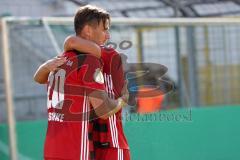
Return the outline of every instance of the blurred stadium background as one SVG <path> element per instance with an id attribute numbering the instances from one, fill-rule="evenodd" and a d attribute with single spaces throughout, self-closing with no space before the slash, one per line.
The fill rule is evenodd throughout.
<path id="1" fill-rule="evenodd" d="M 240 89 L 239 85 L 240 77 L 240 17 L 240 0 L 151 0 L 147 1 L 141 0 L 49 0 L 0 0 L 0 15 L 2 20 L 0 26 L 1 46 L 0 71 L 0 160 L 15 159 L 10 156 L 9 130 L 7 108 L 7 98 L 6 94 L 7 84 L 11 84 L 12 88 L 14 109 L 14 118 L 16 122 L 16 138 L 18 154 L 18 159 L 22 160 L 26 159 L 38 160 L 42 159 L 43 146 L 47 122 L 46 93 L 46 87 L 35 83 L 32 78 L 39 65 L 48 59 L 53 57 L 61 51 L 64 38 L 68 35 L 74 33 L 71 18 L 79 6 L 86 4 L 93 4 L 107 9 L 113 17 L 113 23 L 111 29 L 111 42 L 116 43 L 118 51 L 127 55 L 129 63 L 157 63 L 165 65 L 169 70 L 163 78 L 173 81 L 176 89 L 163 96 L 164 100 L 158 108 L 159 113 L 139 115 L 134 110 L 127 110 L 124 121 L 125 130 L 131 149 L 133 160 L 161 159 L 172 160 L 182 159 L 191 160 L 236 160 L 240 159 L 239 147 L 240 143 Z M 3 56 L 6 51 L 4 36 L 7 27 L 10 62 L 4 66 Z M 126 50 L 118 46 L 125 40 L 132 41 L 132 46 Z M 6 83 L 6 73 L 10 71 L 12 77 L 10 83 Z M 149 77 L 156 79 L 157 71 Z M 59 17 L 53 19 L 42 17 Z M 9 15 L 14 17 L 6 19 Z"/>

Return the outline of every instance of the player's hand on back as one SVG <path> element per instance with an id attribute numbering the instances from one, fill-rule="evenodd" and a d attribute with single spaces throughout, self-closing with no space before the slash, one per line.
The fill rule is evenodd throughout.
<path id="1" fill-rule="evenodd" d="M 65 57 L 61 56 L 57 56 L 47 61 L 40 66 L 39 67 L 35 73 L 33 78 L 35 82 L 39 83 L 40 84 L 46 84 L 48 80 L 49 73 L 58 69 L 58 67 L 64 64 L 67 60 L 66 61 Z"/>
<path id="2" fill-rule="evenodd" d="M 57 56 L 45 62 L 44 67 L 46 68 L 51 72 L 57 70 L 59 66 L 63 65 L 66 61 L 67 61 L 65 57 L 61 56 Z"/>

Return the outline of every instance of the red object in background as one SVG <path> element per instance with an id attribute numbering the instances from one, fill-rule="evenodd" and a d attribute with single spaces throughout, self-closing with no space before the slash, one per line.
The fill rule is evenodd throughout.
<path id="1" fill-rule="evenodd" d="M 164 96 L 161 91 L 157 90 L 156 88 L 146 87 L 141 87 L 138 92 L 137 97 L 137 112 L 142 114 L 144 113 L 148 113 L 157 112 L 161 109 L 163 101 L 164 101 Z"/>

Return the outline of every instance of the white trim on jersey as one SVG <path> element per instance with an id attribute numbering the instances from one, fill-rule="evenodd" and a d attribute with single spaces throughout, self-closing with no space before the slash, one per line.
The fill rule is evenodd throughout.
<path id="1" fill-rule="evenodd" d="M 115 135 L 116 147 L 119 148 L 118 135 L 118 131 L 116 123 L 116 114 L 114 114 L 113 117 L 112 122 L 113 120 L 113 129 L 114 127 L 113 131 L 115 132 Z M 110 97 L 114 99 L 115 97 L 114 90 L 113 92 L 113 87 L 112 76 L 110 75 L 108 76 L 110 84 L 111 85 L 109 85 L 111 93 L 111 95 L 114 97 Z"/>
<path id="2" fill-rule="evenodd" d="M 121 149 L 122 160 L 124 160 L 123 149 Z"/>
<path id="3" fill-rule="evenodd" d="M 112 122 L 111 118 L 112 116 L 109 117 L 109 122 L 110 126 L 111 134 L 113 145 L 115 147 L 116 147 L 116 143 L 114 138 L 113 131 Z M 110 94 L 109 88 L 109 84 L 108 80 L 107 75 L 108 74 L 104 73 L 105 85 L 106 90 L 108 94 L 108 97 L 110 95 L 109 92 Z"/>
<path id="4" fill-rule="evenodd" d="M 88 134 L 88 123 L 87 118 L 85 113 L 87 113 L 88 109 L 88 103 L 86 95 L 86 92 L 84 95 L 83 108 L 82 123 L 82 128 L 81 147 L 80 160 L 88 160 L 88 151 L 89 145 L 88 136 L 87 132 Z"/>
<path id="5" fill-rule="evenodd" d="M 111 96 L 111 98 L 114 99 L 115 99 L 115 95 L 113 90 L 113 86 L 112 77 L 110 74 L 108 77 L 109 78 L 109 82 L 110 84 L 109 85 L 112 98 Z"/>
<path id="6" fill-rule="evenodd" d="M 81 145 L 80 158 L 81 160 L 83 157 L 83 153 L 84 155 L 83 148 L 83 141 L 84 137 L 83 139 L 84 135 L 84 126 L 83 128 L 84 124 L 84 116 L 82 116 L 82 126 L 81 139 Z M 83 111 L 84 113 L 85 99 L 85 93 L 84 95 L 83 107 Z"/>
<path id="7" fill-rule="evenodd" d="M 118 160 L 123 160 L 123 149 L 118 149 Z"/>
<path id="8" fill-rule="evenodd" d="M 118 132 L 116 122 L 116 114 L 114 114 L 113 117 L 113 125 L 115 133 L 116 140 L 116 144 L 117 146 L 115 147 L 119 148 L 118 136 Z"/>
<path id="9" fill-rule="evenodd" d="M 118 136 L 118 132 L 116 122 L 116 114 L 113 115 L 109 117 L 109 121 L 111 133 L 113 145 L 113 147 L 119 148 Z M 113 90 L 113 86 L 112 77 L 111 75 L 106 75 L 108 74 L 104 73 L 105 82 L 105 86 L 109 97 L 113 99 L 115 98 L 115 95 Z"/>
<path id="10" fill-rule="evenodd" d="M 120 160 L 120 149 L 117 149 L 118 153 L 118 160 Z"/>
<path id="11" fill-rule="evenodd" d="M 109 118 L 109 122 L 110 126 L 111 134 L 113 145 L 113 147 L 116 147 L 116 143 L 114 134 L 113 130 L 112 117 L 111 115 Z M 109 85 L 108 76 L 105 72 L 104 74 L 105 84 L 106 91 L 107 89 L 108 96 L 110 96 L 110 90 Z"/>
<path id="12" fill-rule="evenodd" d="M 111 133 L 112 141 L 113 143 L 113 147 L 117 147 L 115 136 L 115 134 L 113 130 L 114 130 L 113 125 L 112 119 L 113 117 L 112 115 L 110 118 L 109 116 L 109 121 Z"/>
<path id="13" fill-rule="evenodd" d="M 109 92 L 108 82 L 107 75 L 105 72 L 104 75 L 105 87 L 107 91 L 108 97 L 109 95 L 110 90 Z"/>
<path id="14" fill-rule="evenodd" d="M 89 101 L 88 97 L 86 97 L 87 99 L 86 112 L 87 114 L 86 115 L 87 119 L 85 119 L 86 123 L 85 125 L 86 125 L 87 130 L 86 131 L 86 135 L 87 147 L 87 151 L 86 154 L 87 152 L 86 159 L 88 160 L 89 158 L 88 159 L 89 155 L 89 142 L 88 131 L 89 117 L 88 113 L 89 111 Z"/>

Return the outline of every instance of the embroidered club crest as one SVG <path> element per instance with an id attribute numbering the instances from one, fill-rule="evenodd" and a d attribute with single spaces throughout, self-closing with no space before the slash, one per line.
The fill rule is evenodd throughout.
<path id="1" fill-rule="evenodd" d="M 102 72 L 100 68 L 97 68 L 95 71 L 94 76 L 93 74 L 94 78 L 94 81 L 100 84 L 103 84 L 104 82 L 104 78 Z"/>

